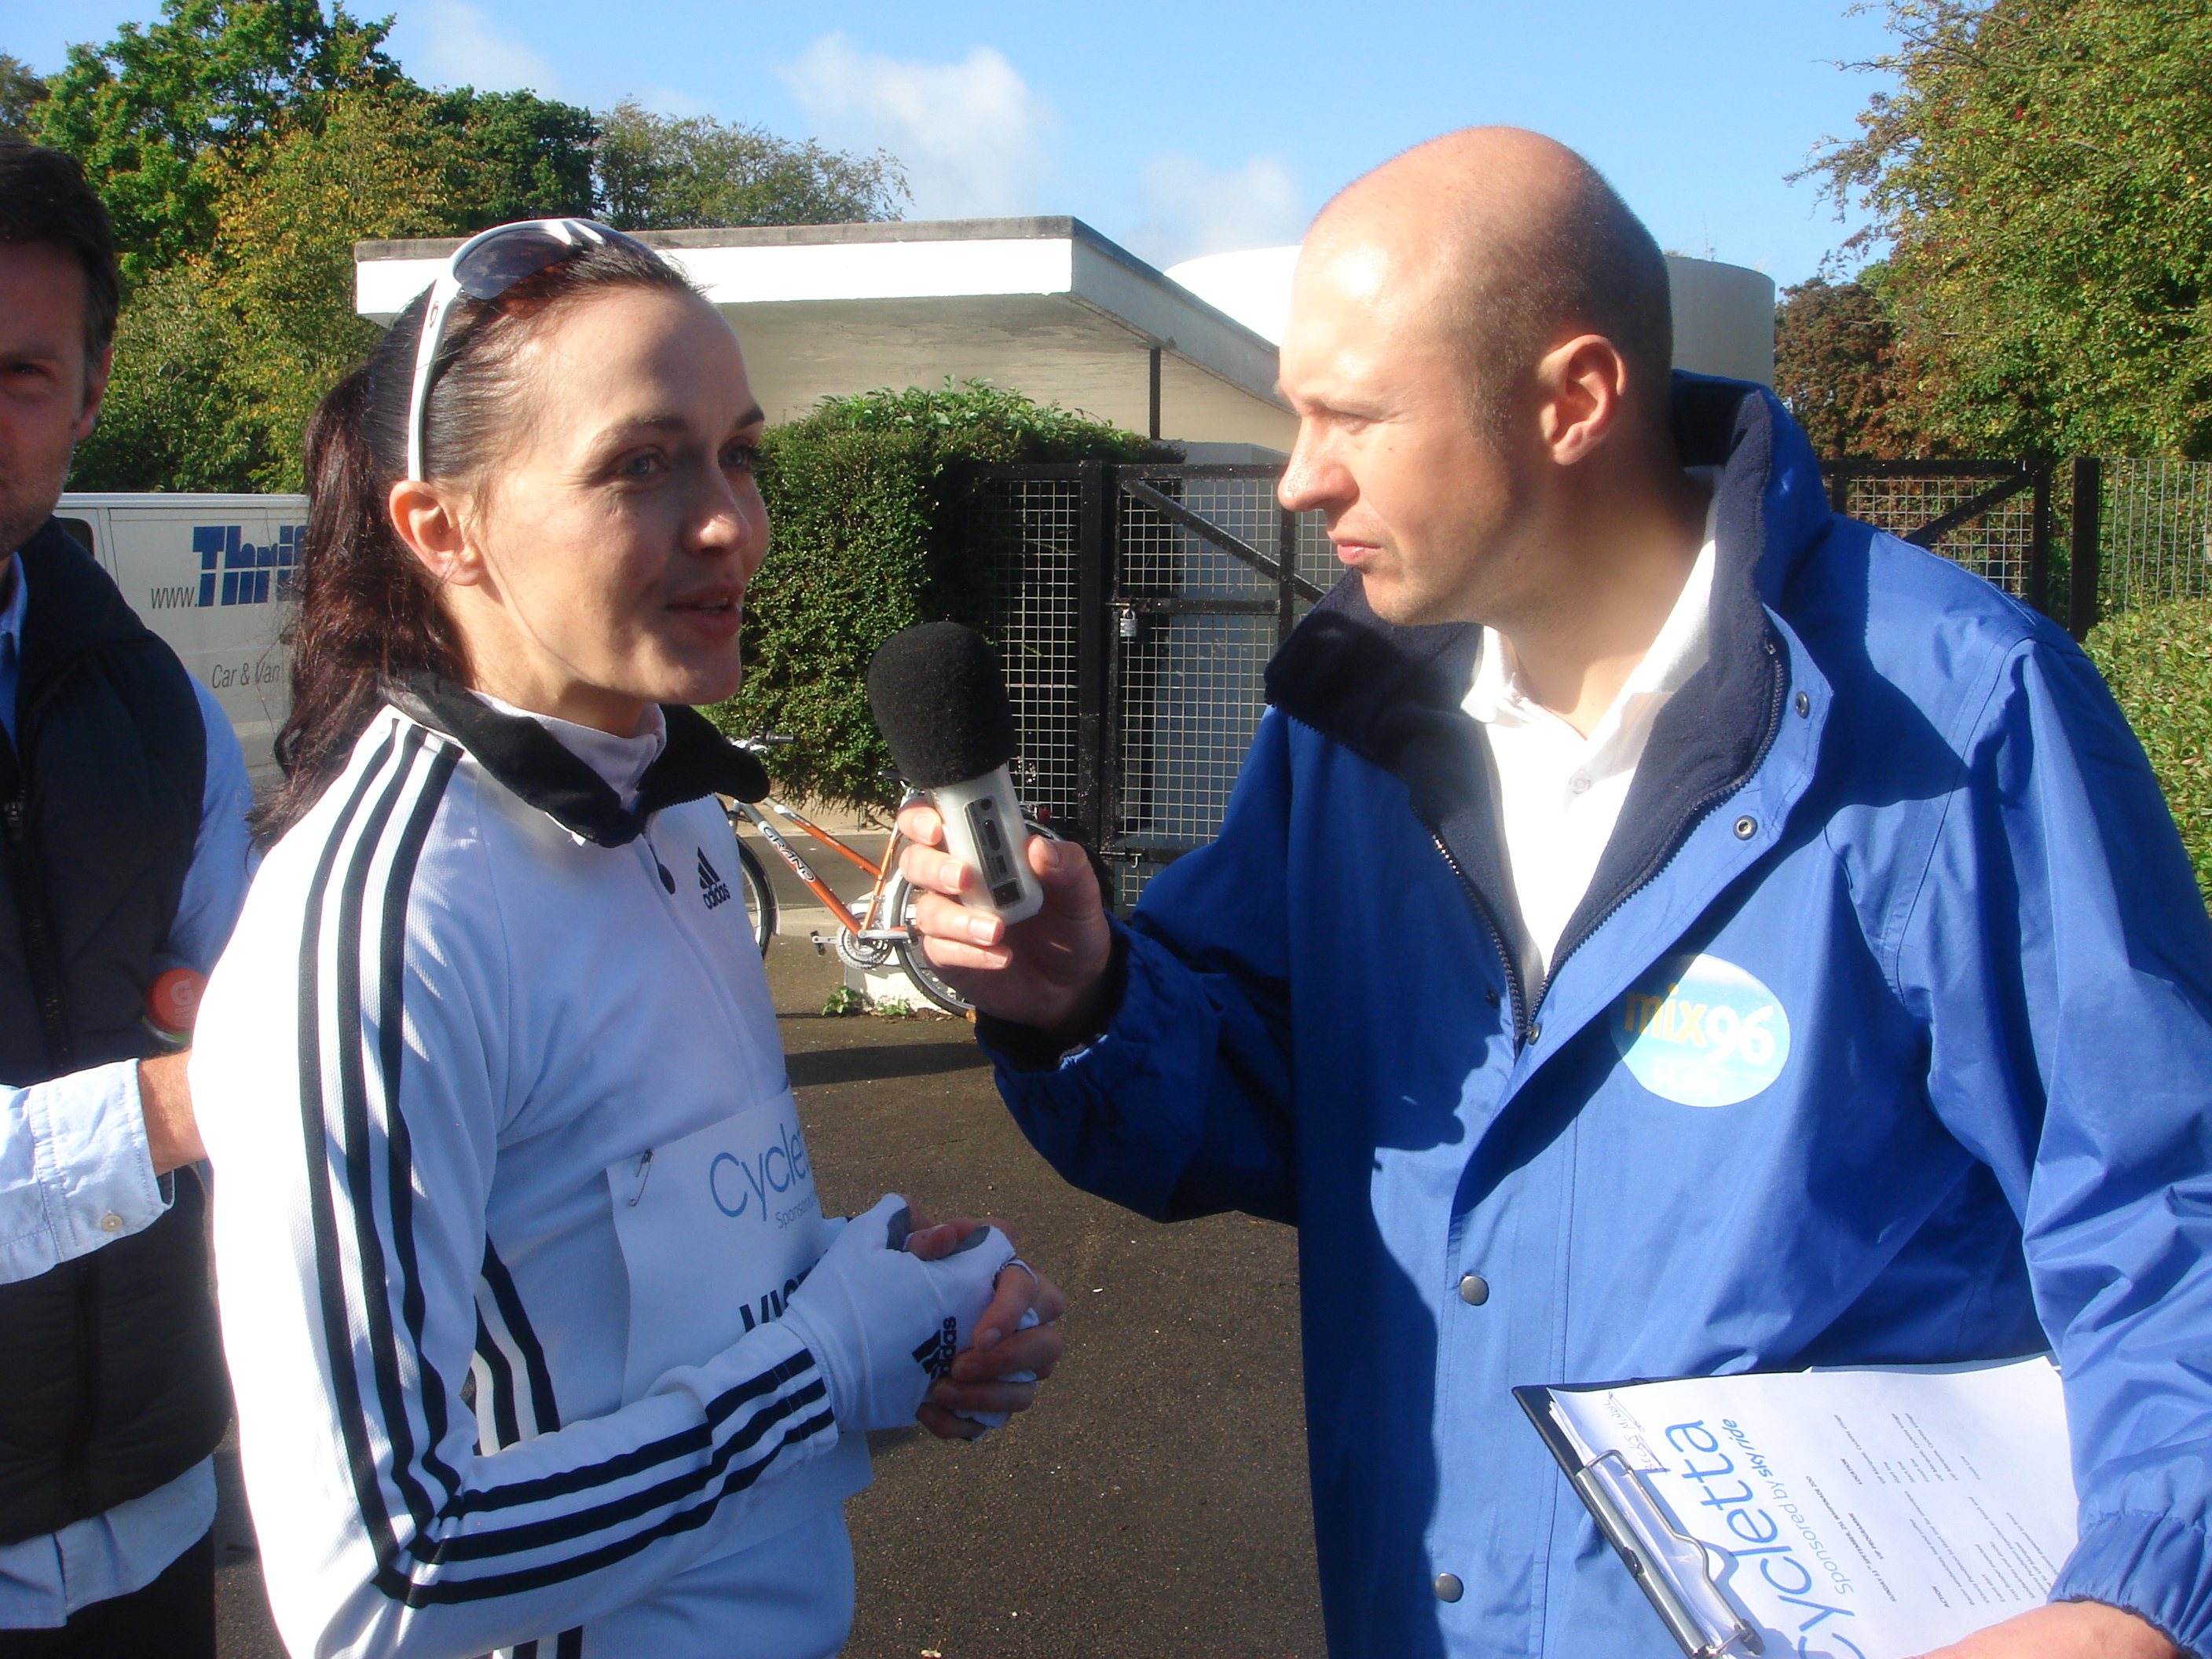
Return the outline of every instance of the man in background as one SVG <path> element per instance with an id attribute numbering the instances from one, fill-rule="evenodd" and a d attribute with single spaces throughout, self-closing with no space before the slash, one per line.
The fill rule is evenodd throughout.
<path id="1" fill-rule="evenodd" d="M 248 785 L 239 746 L 221 710 L 53 518 L 75 445 L 91 431 L 109 374 L 119 288 L 108 216 L 70 158 L 0 138 L 0 1658 L 196 1659 L 214 1654 L 211 1456 L 230 1412 L 204 1247 L 204 1189 L 182 1056 L 149 1027 L 148 996 L 167 970 L 205 973 L 228 937 L 246 888 Z"/>
<path id="2" fill-rule="evenodd" d="M 2065 1375 L 2081 1533 L 2044 1606 L 1944 1650 L 1948 1659 L 2160 1659 L 2212 1646 L 2212 927 L 2142 752 L 2082 654 L 2051 624 L 1955 565 L 1832 514 L 1805 437 L 1759 387 L 1670 374 L 1665 264 L 1647 232 L 1582 159 L 1535 134 L 1488 128 L 1426 143 L 1354 184 L 1322 213 L 1302 252 L 1279 368 L 1300 431 L 1279 492 L 1285 507 L 1323 513 L 1346 574 L 1270 664 L 1270 702 L 1216 842 L 1155 876 L 1128 927 L 1109 921 L 1080 854 L 1032 842 L 1048 908 L 1017 927 L 956 902 L 974 878 L 927 847 L 905 855 L 931 957 L 973 1001 L 1005 1095 L 1031 1141 L 1073 1182 L 1161 1219 L 1237 1207 L 1299 1226 L 1309 1440 L 1323 1595 L 1334 1656 L 1660 1659 L 1674 1647 L 1515 1405 L 1513 1386 L 1848 1364 L 1975 1360 L 2054 1349 Z M 934 815 L 910 808 L 902 827 L 933 840 Z"/>

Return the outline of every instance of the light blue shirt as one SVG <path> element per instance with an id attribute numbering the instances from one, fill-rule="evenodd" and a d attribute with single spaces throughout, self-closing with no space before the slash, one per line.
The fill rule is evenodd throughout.
<path id="1" fill-rule="evenodd" d="M 167 1208 L 148 1149 L 135 1061 L 88 1069 L 27 1088 L 0 1087 L 0 1283 L 26 1280 L 151 1224 Z M 57 1626 L 82 1607 L 139 1589 L 154 1578 L 211 1526 L 216 1502 L 211 1462 L 205 1460 L 167 1486 L 53 1534 L 0 1547 L 0 1630 Z M 169 940 L 176 955 L 203 971 L 212 967 L 236 921 L 248 882 L 250 843 L 244 817 L 252 800 L 240 750 L 228 719 L 206 688 L 195 683 L 208 743 L 201 823 Z M 27 592 L 20 557 L 9 556 L 10 598 L 0 611 L 0 720 L 13 742 Z"/>

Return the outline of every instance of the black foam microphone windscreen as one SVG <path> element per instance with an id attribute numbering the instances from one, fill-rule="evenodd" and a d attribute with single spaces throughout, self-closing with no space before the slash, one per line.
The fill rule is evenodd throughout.
<path id="1" fill-rule="evenodd" d="M 914 626 L 891 636 L 877 650 L 867 672 L 867 690 L 872 713 L 900 773 L 916 787 L 932 790 L 981 778 L 1012 761 L 1017 748 L 1017 732 L 997 653 L 981 635 L 953 622 L 938 622 Z"/>

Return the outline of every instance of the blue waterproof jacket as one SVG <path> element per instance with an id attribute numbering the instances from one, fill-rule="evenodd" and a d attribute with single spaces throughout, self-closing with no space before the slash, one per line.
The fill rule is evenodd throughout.
<path id="1" fill-rule="evenodd" d="M 1299 1226 L 1310 1475 L 1332 1653 L 1656 1659 L 1675 1650 L 1512 1400 L 1513 1385 L 2056 1352 L 2064 1370 L 2081 1511 L 2080 1543 L 2052 1592 L 2136 1609 L 2194 1652 L 2212 1651 L 2212 927 L 2144 756 L 2091 665 L 2058 629 L 1957 566 L 1832 512 L 1806 438 L 1762 390 L 1685 375 L 1675 386 L 1676 432 L 1685 465 L 1719 465 L 1711 659 L 1660 714 L 1613 836 L 1542 986 L 1520 984 L 1501 920 L 1513 915 L 1480 731 L 1462 709 L 1480 630 L 1383 625 L 1348 576 L 1277 653 L 1264 717 L 1217 842 L 1158 875 L 1119 942 L 1124 988 L 1103 1037 L 1054 1066 L 993 1026 L 1002 1091 L 1030 1139 L 1071 1182 L 1157 1218 L 1238 1208 Z"/>

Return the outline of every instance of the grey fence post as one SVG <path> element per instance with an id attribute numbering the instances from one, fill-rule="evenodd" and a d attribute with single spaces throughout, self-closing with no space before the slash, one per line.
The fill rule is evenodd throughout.
<path id="1" fill-rule="evenodd" d="M 2078 642 L 2097 623 L 2101 568 L 2101 543 L 2102 465 L 2100 459 L 2077 456 L 2072 463 L 2072 517 L 2069 556 L 2069 587 L 2067 624 L 2069 633 Z"/>
<path id="2" fill-rule="evenodd" d="M 1080 462 L 1077 560 L 1075 770 L 1077 816 L 1083 840 L 1092 848 L 1103 851 L 1110 829 L 1110 789 L 1109 653 L 1113 650 L 1109 564 L 1115 539 L 1109 516 L 1113 506 L 1104 461 L 1093 459 Z"/>

